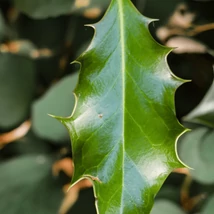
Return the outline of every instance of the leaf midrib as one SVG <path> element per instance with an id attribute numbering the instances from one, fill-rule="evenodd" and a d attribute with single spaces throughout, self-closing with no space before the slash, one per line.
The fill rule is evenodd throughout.
<path id="1" fill-rule="evenodd" d="M 124 174 L 125 156 L 124 158 L 125 152 L 125 141 L 124 136 L 125 126 L 124 128 L 125 122 L 125 107 L 124 109 L 125 103 L 125 69 L 126 65 L 125 54 L 126 53 L 125 48 L 125 38 L 124 25 L 125 27 L 124 21 L 123 4 L 123 0 L 117 0 L 118 4 L 119 11 L 119 26 L 120 34 L 121 52 L 121 67 L 122 85 L 122 151 L 122 168 L 123 166 L 122 175 L 122 186 L 124 186 Z M 122 214 L 123 212 L 123 190 L 122 192 L 121 200 L 120 213 Z"/>

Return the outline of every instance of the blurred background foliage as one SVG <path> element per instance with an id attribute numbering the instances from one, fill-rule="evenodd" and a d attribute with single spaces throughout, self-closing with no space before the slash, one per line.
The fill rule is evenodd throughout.
<path id="1" fill-rule="evenodd" d="M 0 7 L 0 167 L 0 214 L 47 214 L 84 213 L 95 214 L 93 191 L 88 181 L 82 181 L 67 193 L 67 189 L 73 172 L 72 157 L 69 137 L 65 128 L 48 114 L 67 116 L 71 114 L 74 103 L 74 97 L 72 93 L 78 78 L 79 64 L 69 64 L 86 49 L 93 35 L 93 29 L 83 25 L 97 22 L 103 15 L 110 1 L 103 0 L 0 0 Z M 175 98 L 177 118 L 186 126 L 192 129 L 180 138 L 178 144 L 178 151 L 181 159 L 195 170 L 181 169 L 176 170 L 168 178 L 157 196 L 152 214 L 190 214 L 195 213 L 214 214 L 214 90 L 213 82 L 214 44 L 214 0 L 132 0 L 137 8 L 146 16 L 161 20 L 150 25 L 150 30 L 153 36 L 158 42 L 171 47 L 178 47 L 168 57 L 168 63 L 173 73 L 177 76 L 191 81 L 183 85 L 177 90 Z"/>

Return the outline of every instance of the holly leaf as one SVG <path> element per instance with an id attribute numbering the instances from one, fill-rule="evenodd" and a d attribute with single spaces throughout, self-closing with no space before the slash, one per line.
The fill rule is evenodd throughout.
<path id="1" fill-rule="evenodd" d="M 94 38 L 88 49 L 76 60 L 82 65 L 78 84 L 75 90 L 76 100 L 76 105 L 71 118 L 58 118 L 68 129 L 71 137 L 75 171 L 73 177 L 73 184 L 84 178 L 93 180 L 97 211 L 101 214 L 110 213 L 136 214 L 149 213 L 152 207 L 154 198 L 164 181 L 172 170 L 183 165 L 178 158 L 175 144 L 178 137 L 184 130 L 175 117 L 174 94 L 181 81 L 172 75 L 167 65 L 166 56 L 171 50 L 156 43 L 149 33 L 148 26 L 152 20 L 141 15 L 129 0 L 113 0 L 102 21 L 92 26 L 96 29 Z"/>

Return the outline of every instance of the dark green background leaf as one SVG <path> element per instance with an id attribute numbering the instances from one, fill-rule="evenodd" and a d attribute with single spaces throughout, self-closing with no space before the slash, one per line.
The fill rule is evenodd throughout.
<path id="1" fill-rule="evenodd" d="M 212 195 L 208 200 L 204 207 L 203 208 L 201 214 L 213 214 L 214 206 L 214 195 Z"/>
<path id="2" fill-rule="evenodd" d="M 43 155 L 28 155 L 17 158 L 15 158 L 0 165 L 0 172 L 1 170 L 0 179 L 1 184 L 0 191 L 0 213 L 15 214 L 30 214 L 56 214 L 63 196 L 60 183 L 52 178 L 51 173 L 51 167 L 52 161 L 50 157 Z"/>
<path id="3" fill-rule="evenodd" d="M 200 128 L 198 128 L 190 132 L 184 134 L 181 138 L 179 142 L 179 154 L 182 160 L 188 165 L 194 169 L 195 170 L 190 170 L 191 174 L 192 174 L 193 178 L 202 183 L 209 184 L 210 184 L 214 183 L 214 164 L 213 166 L 214 158 L 213 152 L 214 150 L 214 130 L 204 127 Z"/>
<path id="4" fill-rule="evenodd" d="M 34 66 L 33 62 L 29 59 L 24 57 L 19 56 L 10 54 L 2 53 L 0 56 L 0 104 L 0 128 L 4 129 L 8 129 L 12 128 L 27 119 L 29 115 L 30 111 L 30 107 L 32 100 L 34 96 L 35 84 L 35 73 Z"/>
<path id="5" fill-rule="evenodd" d="M 168 200 L 160 199 L 162 200 L 159 200 L 155 201 L 154 207 L 153 208 L 151 212 L 151 214 L 185 214 L 185 212 L 178 206 L 172 202 Z"/>
<path id="6" fill-rule="evenodd" d="M 53 17 L 66 14 L 75 13 L 82 13 L 87 9 L 94 8 L 94 7 L 103 9 L 104 8 L 108 5 L 110 1 L 108 0 L 101 0 L 103 1 L 97 0 L 88 0 L 90 1 L 84 0 L 30 0 L 32 1 L 26 0 L 14 0 L 15 4 L 16 7 L 21 11 L 34 18 L 42 19 L 50 17 Z"/>

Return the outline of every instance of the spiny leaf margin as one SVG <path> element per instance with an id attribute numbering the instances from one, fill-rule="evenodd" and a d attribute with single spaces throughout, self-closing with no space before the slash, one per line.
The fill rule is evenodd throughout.
<path id="1" fill-rule="evenodd" d="M 147 18 L 143 16 L 137 11 L 129 0 L 112 0 L 112 1 L 104 17 L 100 22 L 92 26 L 95 30 L 94 37 L 88 49 L 78 58 L 76 62 L 80 63 L 81 67 L 79 82 L 75 90 L 76 104 L 71 117 L 67 118 L 57 118 L 68 128 L 72 142 L 73 156 L 75 167 L 75 172 L 73 178 L 73 185 L 84 177 L 93 180 L 95 195 L 98 199 L 96 203 L 98 213 L 125 213 L 129 214 L 136 213 L 149 213 L 152 207 L 154 198 L 164 181 L 169 174 L 174 168 L 183 167 L 184 165 L 178 158 L 176 145 L 178 137 L 186 131 L 177 120 L 175 115 L 174 98 L 174 94 L 176 89 L 183 81 L 172 74 L 167 65 L 166 58 L 171 50 L 156 43 L 149 33 L 148 26 L 153 20 Z M 141 87 L 145 90 L 137 93 L 143 94 L 144 99 L 140 98 L 142 106 L 130 114 L 125 112 L 123 105 L 131 97 L 131 101 Z M 139 66 L 140 74 L 136 80 L 140 80 L 140 84 L 133 84 L 133 80 L 130 75 L 130 80 L 122 80 L 129 72 L 120 68 L 126 68 L 130 65 L 126 61 L 125 57 L 133 60 L 133 66 Z M 131 81 L 134 86 L 139 87 L 128 91 L 128 97 L 118 96 L 121 101 L 115 108 L 115 94 L 120 90 L 124 83 L 128 85 Z M 122 78 L 118 80 L 114 93 L 110 92 L 110 96 L 102 94 L 102 90 L 106 91 L 117 78 L 112 70 L 117 71 L 118 66 L 121 70 Z M 126 24 L 130 25 L 135 37 L 130 40 L 131 35 L 121 38 L 123 28 L 124 20 L 127 20 L 127 16 L 131 16 Z M 146 115 L 150 120 L 140 124 L 144 128 L 148 122 L 151 127 L 146 130 L 148 132 L 138 136 L 143 130 L 135 120 Z M 143 45 L 138 43 L 136 45 L 143 46 L 140 50 L 146 49 L 147 53 L 142 56 L 136 47 L 132 49 L 136 37 L 143 38 L 146 42 L 142 41 Z M 124 128 L 128 131 L 127 127 L 131 129 L 134 125 L 139 129 L 137 133 L 134 129 L 125 137 L 138 145 L 133 144 L 125 145 Z M 123 51 L 126 51 L 125 44 L 130 52 L 131 49 L 133 55 L 138 55 L 133 59 L 130 54 L 124 57 Z M 148 106 L 154 109 L 151 117 Z M 131 104 L 131 109 L 137 107 L 137 103 Z M 129 125 L 125 127 L 125 114 Z M 123 62 L 126 67 L 119 65 L 120 60 Z M 123 115 L 117 112 L 117 107 L 122 111 Z M 115 119 L 116 125 L 112 123 L 111 119 Z M 153 122 L 158 122 L 163 123 L 162 126 Z M 141 112 L 147 107 L 148 112 Z M 152 74 L 143 73 L 149 70 Z M 160 119 L 163 114 L 166 120 Z M 142 146 L 144 151 L 138 152 Z M 102 101 L 103 96 L 108 102 Z M 156 127 L 158 133 L 153 133 Z M 159 143 L 160 136 L 163 142 Z M 127 30 L 124 34 L 131 33 Z M 117 55 L 113 58 L 115 51 Z M 109 72 L 104 76 L 106 70 Z M 133 114 L 135 118 L 130 119 Z M 154 116 L 159 117 L 157 121 Z M 100 68 L 103 62 L 104 67 Z M 131 70 L 137 73 L 138 70 Z M 104 48 L 106 44 L 109 48 Z M 170 127 L 166 126 L 170 122 Z M 138 62 L 139 58 L 142 65 Z M 114 62 L 109 63 L 110 59 Z M 118 40 L 118 34 L 121 36 Z M 120 50 L 117 50 L 119 44 Z M 139 145 L 139 139 L 142 141 Z M 152 99 L 153 103 L 149 104 Z M 119 140 L 114 143 L 115 139 Z M 121 40 L 124 44 L 120 44 Z M 118 60 L 116 64 L 115 58 Z M 96 102 L 96 98 L 100 101 Z M 123 90 L 123 95 L 126 95 Z"/>

